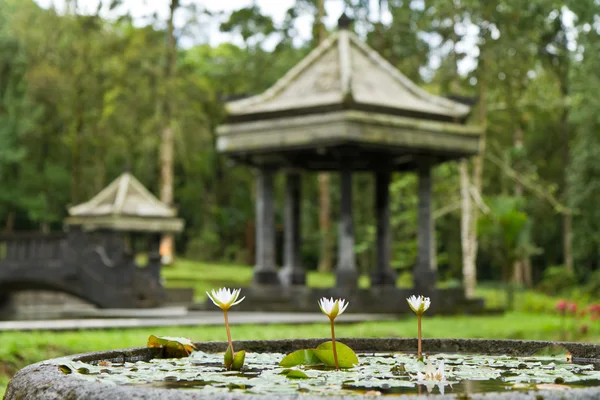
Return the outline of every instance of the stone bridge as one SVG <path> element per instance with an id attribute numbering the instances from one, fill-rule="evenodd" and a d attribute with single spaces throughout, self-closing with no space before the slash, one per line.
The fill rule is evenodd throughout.
<path id="1" fill-rule="evenodd" d="M 126 235 L 119 232 L 98 231 L 86 232 L 73 228 L 69 233 L 37 234 L 22 234 L 0 235 L 0 306 L 9 300 L 12 293 L 23 290 L 53 290 L 68 293 L 86 301 L 100 308 L 128 308 L 155 307 L 164 303 L 166 296 L 165 291 L 160 282 L 160 257 L 157 251 L 149 253 L 147 264 L 142 267 L 136 264 Z"/>

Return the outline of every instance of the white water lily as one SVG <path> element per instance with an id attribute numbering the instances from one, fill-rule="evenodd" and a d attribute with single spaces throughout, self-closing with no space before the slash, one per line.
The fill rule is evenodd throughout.
<path id="1" fill-rule="evenodd" d="M 328 299 L 323 296 L 318 303 L 321 311 L 331 319 L 335 319 L 337 316 L 342 314 L 348 306 L 350 302 L 346 302 L 345 299 L 338 299 L 334 301 L 333 298 Z"/>
<path id="2" fill-rule="evenodd" d="M 412 295 L 407 300 L 410 307 L 419 317 L 430 307 L 431 302 L 429 297 L 420 296 L 416 296 Z"/>
<path id="3" fill-rule="evenodd" d="M 246 298 L 244 297 L 239 300 L 237 300 L 240 294 L 241 289 L 234 289 L 223 288 L 216 290 L 212 288 L 211 293 L 206 292 L 208 296 L 212 301 L 216 305 L 224 311 L 226 311 L 231 307 L 240 303 Z"/>

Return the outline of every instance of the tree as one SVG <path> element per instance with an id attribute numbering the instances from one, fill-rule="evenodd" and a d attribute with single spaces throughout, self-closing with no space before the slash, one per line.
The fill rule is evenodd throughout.
<path id="1" fill-rule="evenodd" d="M 542 38 L 544 46 L 541 50 L 541 57 L 548 67 L 556 76 L 562 102 L 562 110 L 560 116 L 562 155 L 564 170 L 562 182 L 562 198 L 565 203 L 569 203 L 570 192 L 568 182 L 568 168 L 570 160 L 569 156 L 570 150 L 569 107 L 567 101 L 570 91 L 571 53 L 569 49 L 568 27 L 564 24 L 566 8 L 562 7 L 556 16 L 550 19 L 548 28 Z M 572 241 L 572 216 L 570 211 L 563 213 L 563 257 L 565 269 L 570 273 L 574 273 Z"/>
<path id="2" fill-rule="evenodd" d="M 481 233 L 481 240 L 484 247 L 493 254 L 496 261 L 502 272 L 502 276 L 507 285 L 507 301 L 509 309 L 513 309 L 514 301 L 512 287 L 513 270 L 516 260 L 525 259 L 531 255 L 537 253 L 538 249 L 533 244 L 531 238 L 531 222 L 526 213 L 522 212 L 523 204 L 522 199 L 518 197 L 502 196 L 497 196 L 487 202 L 490 206 L 490 211 L 480 219 L 479 226 Z"/>
<path id="3" fill-rule="evenodd" d="M 321 241 L 320 254 L 318 268 L 319 272 L 328 272 L 332 270 L 333 262 L 333 240 L 334 238 L 331 225 L 331 208 L 330 177 L 329 173 L 323 172 L 318 174 L 319 196 L 319 225 L 321 236 Z M 326 38 L 326 31 L 323 19 L 325 18 L 325 0 L 317 0 L 317 12 L 315 20 L 318 28 L 318 44 L 322 43 Z"/>
<path id="4" fill-rule="evenodd" d="M 600 101 L 597 94 L 600 89 L 600 72 L 597 67 L 600 57 L 600 40 L 595 32 L 580 32 L 582 45 L 584 50 L 582 63 L 574 70 L 572 91 L 574 100 L 572 106 L 573 111 L 570 116 L 576 135 L 570 154 L 571 163 L 568 172 L 571 195 L 570 199 L 572 207 L 577 212 L 574 216 L 574 253 L 582 275 L 588 276 L 591 271 L 600 268 L 600 210 L 597 203 L 600 195 L 600 137 L 598 133 L 600 129 L 600 121 L 597 116 L 600 108 Z"/>
<path id="5" fill-rule="evenodd" d="M 165 204 L 173 205 L 173 196 L 174 144 L 174 136 L 172 116 L 172 94 L 175 76 L 177 44 L 176 43 L 174 23 L 174 17 L 179 5 L 179 0 L 171 0 L 169 10 L 169 17 L 167 23 L 166 67 L 163 79 L 165 88 L 161 106 L 162 129 L 160 151 L 160 168 L 161 172 L 160 191 L 160 198 Z M 168 264 L 172 263 L 174 250 L 173 245 L 174 237 L 170 234 L 163 236 L 161 244 L 161 254 L 163 263 Z"/>

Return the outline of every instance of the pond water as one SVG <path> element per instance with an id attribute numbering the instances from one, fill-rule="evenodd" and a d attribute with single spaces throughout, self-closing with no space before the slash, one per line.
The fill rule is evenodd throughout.
<path id="1" fill-rule="evenodd" d="M 84 379 L 104 382 L 108 384 L 134 385 L 185 390 L 199 390 L 205 392 L 232 392 L 262 394 L 290 394 L 305 393 L 325 395 L 378 394 L 386 395 L 440 393 L 471 393 L 534 390 L 567 390 L 574 388 L 600 385 L 600 370 L 592 364 L 570 362 L 565 355 L 528 357 L 489 356 L 462 354 L 434 354 L 427 358 L 436 373 L 427 375 L 427 362 L 419 361 L 414 354 L 398 353 L 359 353 L 360 364 L 350 369 L 337 371 L 320 366 L 299 366 L 292 368 L 282 368 L 277 364 L 286 355 L 275 353 L 247 353 L 244 371 L 224 371 L 222 354 L 195 352 L 188 358 L 178 359 L 158 359 L 147 362 L 117 364 L 101 363 L 94 365 L 78 362 L 66 361 L 59 366 L 64 373 L 75 374 Z M 438 373 L 443 359 L 443 376 Z"/>

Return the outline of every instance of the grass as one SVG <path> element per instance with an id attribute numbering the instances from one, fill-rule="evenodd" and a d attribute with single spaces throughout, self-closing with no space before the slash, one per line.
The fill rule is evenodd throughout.
<path id="1" fill-rule="evenodd" d="M 148 336 L 152 334 L 189 337 L 196 341 L 224 340 L 224 327 L 165 327 L 157 329 L 101 330 L 62 332 L 0 332 L 0 399 L 10 378 L 19 369 L 29 364 L 45 359 L 83 352 L 140 346 L 145 344 Z M 553 311 L 557 298 L 530 291 L 518 291 L 515 298 L 516 311 L 494 316 L 449 316 L 425 317 L 423 323 L 424 337 L 522 339 L 554 340 L 559 338 L 563 322 Z M 252 279 L 252 268 L 247 266 L 201 263 L 179 259 L 175 265 L 162 269 L 167 287 L 194 287 L 198 301 L 206 299 L 205 291 L 221 286 L 238 287 L 249 285 Z M 328 331 L 325 320 L 323 324 L 289 325 L 241 325 L 232 327 L 233 340 L 326 337 Z M 352 324 L 339 324 L 337 332 L 340 337 L 414 337 L 416 333 L 415 318 L 406 317 L 395 321 L 371 322 Z M 476 295 L 484 298 L 488 306 L 499 307 L 504 306 L 505 292 L 499 285 L 481 284 Z M 334 274 L 320 274 L 311 270 L 306 278 L 310 287 L 334 287 L 335 279 Z M 600 342 L 600 324 L 596 323 L 590 329 L 586 341 Z M 400 287 L 410 285 L 409 278 L 402 276 L 397 283 Z M 368 277 L 361 277 L 360 287 L 369 287 Z"/>
<path id="2" fill-rule="evenodd" d="M 203 301 L 207 298 L 205 292 L 213 288 L 228 286 L 232 286 L 241 287 L 250 285 L 252 281 L 252 267 L 242 265 L 220 264 L 203 263 L 186 260 L 179 260 L 170 267 L 164 267 L 162 275 L 165 280 L 165 286 L 174 288 L 181 287 L 191 287 L 195 289 L 196 301 Z M 307 284 L 311 287 L 333 287 L 335 284 L 335 277 L 333 273 L 329 273 L 325 274 L 314 271 L 309 271 L 307 275 Z M 369 280 L 367 276 L 361 276 L 359 283 L 360 287 L 365 288 L 369 286 Z"/>

